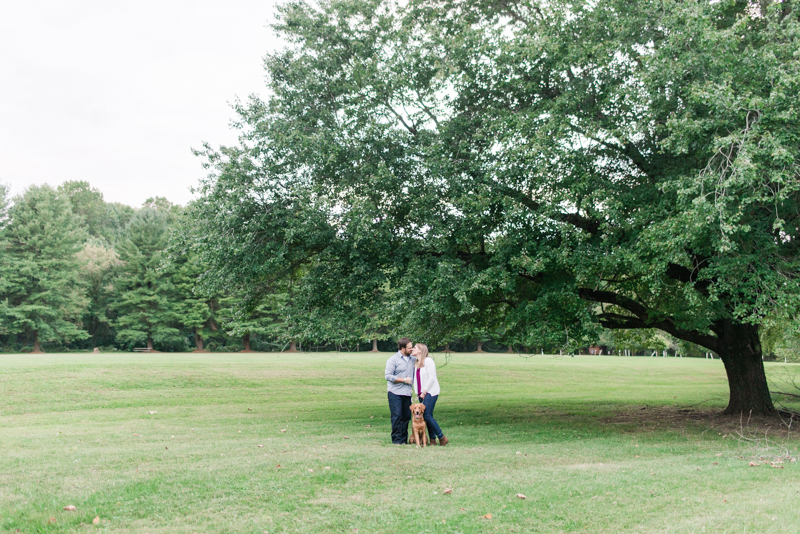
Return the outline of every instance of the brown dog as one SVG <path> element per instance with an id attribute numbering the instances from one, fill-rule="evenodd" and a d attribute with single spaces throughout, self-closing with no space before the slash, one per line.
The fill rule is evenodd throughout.
<path id="1" fill-rule="evenodd" d="M 424 420 L 425 405 L 421 403 L 412 404 L 410 408 L 412 415 L 412 441 L 416 443 L 418 447 L 422 441 L 421 447 L 425 447 L 429 442 L 426 424 Z"/>

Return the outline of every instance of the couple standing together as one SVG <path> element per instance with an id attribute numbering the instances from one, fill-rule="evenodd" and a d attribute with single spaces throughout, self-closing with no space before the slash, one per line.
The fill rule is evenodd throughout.
<path id="1" fill-rule="evenodd" d="M 409 338 L 401 338 L 398 342 L 398 352 L 387 360 L 385 371 L 385 378 L 387 382 L 389 407 L 390 407 L 392 430 L 392 442 L 399 445 L 408 443 L 408 425 L 411 419 L 410 409 L 412 396 L 415 392 L 425 407 L 424 417 L 431 444 L 435 444 L 438 437 L 440 447 L 446 445 L 449 441 L 443 434 L 432 414 L 440 391 L 434 359 L 428 357 L 428 349 L 426 345 L 418 343 L 414 346 Z"/>

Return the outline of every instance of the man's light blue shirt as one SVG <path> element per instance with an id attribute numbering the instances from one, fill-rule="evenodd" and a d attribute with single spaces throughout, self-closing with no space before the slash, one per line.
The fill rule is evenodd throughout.
<path id="1" fill-rule="evenodd" d="M 397 383 L 393 382 L 398 378 L 413 378 L 414 368 L 416 358 L 412 356 L 405 356 L 399 351 L 387 360 L 385 371 L 385 377 L 387 381 L 387 391 L 402 396 L 412 396 L 413 390 L 411 384 Z"/>

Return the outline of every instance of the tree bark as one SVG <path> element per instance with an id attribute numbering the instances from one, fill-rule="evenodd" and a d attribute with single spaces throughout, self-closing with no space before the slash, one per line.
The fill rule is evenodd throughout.
<path id="1" fill-rule="evenodd" d="M 298 352 L 297 348 L 296 347 L 296 343 L 293 339 L 291 342 L 290 340 L 290 348 L 286 351 L 284 352 L 294 353 Z"/>
<path id="2" fill-rule="evenodd" d="M 247 333 L 243 335 L 242 339 L 244 347 L 243 352 L 251 352 L 250 341 L 250 333 Z"/>
<path id="3" fill-rule="evenodd" d="M 153 341 L 152 337 L 148 336 L 147 339 L 147 349 L 152 352 L 153 350 Z"/>
<path id="4" fill-rule="evenodd" d="M 202 336 L 199 332 L 198 328 L 194 328 L 194 334 L 196 346 L 196 351 L 201 352 L 199 351 L 203 351 L 203 340 Z"/>
<path id="5" fill-rule="evenodd" d="M 39 339 L 38 335 L 38 331 L 34 331 L 34 340 L 33 353 L 41 353 L 45 352 L 42 349 Z"/>
<path id="6" fill-rule="evenodd" d="M 762 357 L 762 350 L 757 326 L 726 321 L 715 322 L 715 329 L 720 337 L 716 351 L 724 364 L 729 384 L 729 403 L 723 413 L 730 415 L 744 413 L 774 414 L 776 410 L 772 402 L 766 378 Z"/>
<path id="7" fill-rule="evenodd" d="M 485 352 L 482 350 L 483 342 L 482 341 L 478 341 L 477 344 L 477 348 L 476 352 L 481 353 Z"/>
<path id="8" fill-rule="evenodd" d="M 371 352 L 379 352 L 377 345 L 377 341 L 379 341 L 375 338 L 373 339 L 372 340 L 372 348 Z"/>

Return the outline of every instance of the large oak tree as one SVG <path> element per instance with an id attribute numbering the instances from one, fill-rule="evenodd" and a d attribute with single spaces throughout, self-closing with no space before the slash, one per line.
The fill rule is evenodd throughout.
<path id="1" fill-rule="evenodd" d="M 799 164 L 800 10 L 795 1 L 557 0 L 416 0 L 400 5 L 374 0 L 326 0 L 317 5 L 294 1 L 281 8 L 276 30 L 290 45 L 265 59 L 271 97 L 239 104 L 241 144 L 206 152 L 210 172 L 192 209 L 195 231 L 214 274 L 207 281 L 256 295 L 301 268 L 298 298 L 309 315 L 347 313 L 381 303 L 388 324 L 434 342 L 461 328 L 490 331 L 502 342 L 566 345 L 595 336 L 599 325 L 614 329 L 659 329 L 720 354 L 731 386 L 727 412 L 774 412 L 762 364 L 759 328 L 767 317 L 796 315 L 798 303 Z"/>

